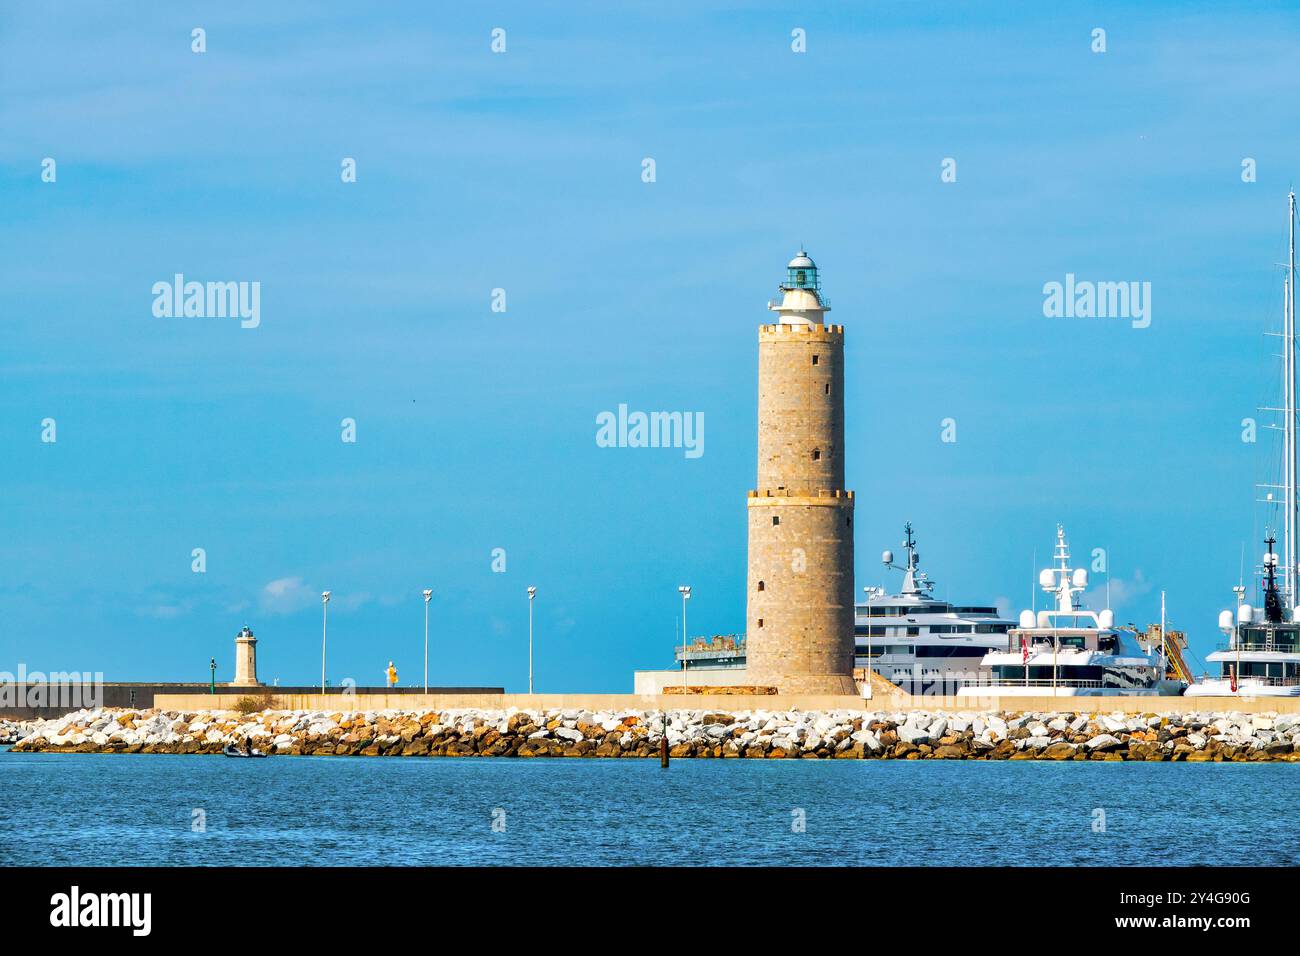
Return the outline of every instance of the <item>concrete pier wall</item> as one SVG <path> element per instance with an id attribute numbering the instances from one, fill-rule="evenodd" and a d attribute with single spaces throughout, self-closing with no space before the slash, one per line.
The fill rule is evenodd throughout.
<path id="1" fill-rule="evenodd" d="M 436 694 L 359 693 L 355 695 L 286 694 L 276 691 L 280 709 L 326 711 L 360 711 L 482 708 L 535 710 L 574 709 L 598 711 L 637 710 L 714 710 L 727 713 L 742 711 L 907 711 L 988 713 L 1003 711 L 1023 711 L 1132 714 L 1201 711 L 1232 711 L 1244 713 L 1300 713 L 1300 698 L 1122 697 L 991 697 L 974 699 L 932 696 L 878 695 L 870 701 L 854 696 L 804 695 L 751 696 L 747 695 L 519 694 L 444 693 Z M 230 693 L 214 695 L 205 694 L 159 695 L 153 704 L 161 709 L 183 711 L 232 707 L 242 694 Z"/>
<path id="2" fill-rule="evenodd" d="M 359 693 L 355 695 L 284 694 L 276 692 L 280 710 L 348 711 L 486 708 L 613 710 L 705 709 L 726 712 L 741 710 L 867 710 L 860 697 L 817 695 L 753 696 L 747 695 L 523 694 L 413 694 Z M 232 707 L 243 694 L 228 693 L 215 695 L 163 695 L 155 699 L 155 705 L 161 709 L 185 711 Z"/>
<path id="3" fill-rule="evenodd" d="M 358 688 L 354 694 L 333 688 L 326 696 L 309 687 L 232 688 L 218 684 L 218 694 L 209 694 L 207 684 L 107 683 L 100 685 L 51 685 L 39 706 L 24 706 L 26 688 L 20 685 L 0 685 L 0 716 L 18 719 L 49 718 L 86 707 L 104 707 L 192 711 L 233 707 L 241 697 L 261 694 L 275 697 L 279 709 L 341 711 L 485 708 L 617 710 L 716 710 L 721 712 L 801 710 L 971 712 L 1024 711 L 1102 713 L 1136 713 L 1210 711 L 1300 713 L 1300 698 L 1164 697 L 993 697 L 969 698 L 877 694 L 870 701 L 854 696 L 803 695 L 557 694 L 507 694 L 496 688 L 441 688 L 427 695 L 419 688 Z"/>

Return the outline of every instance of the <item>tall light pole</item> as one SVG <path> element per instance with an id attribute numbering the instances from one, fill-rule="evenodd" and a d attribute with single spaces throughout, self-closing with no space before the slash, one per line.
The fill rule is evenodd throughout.
<path id="1" fill-rule="evenodd" d="M 432 593 L 431 589 L 423 589 L 424 605 L 424 693 L 428 695 L 428 623 L 429 605 Z"/>
<path id="2" fill-rule="evenodd" d="M 682 662 L 684 690 L 689 688 L 689 683 L 687 653 L 687 625 L 686 606 L 691 594 L 691 586 L 679 586 L 678 589 L 682 596 L 683 651 L 682 658 Z"/>
<path id="3" fill-rule="evenodd" d="M 537 588 L 534 586 L 529 586 L 527 590 L 529 605 L 529 670 L 528 687 L 530 696 L 533 692 L 533 603 L 537 593 Z"/>
<path id="4" fill-rule="evenodd" d="M 322 634 L 322 658 L 321 691 L 323 696 L 326 692 L 326 642 L 327 620 L 327 610 L 331 592 L 327 590 L 322 592 L 323 623 Z"/>

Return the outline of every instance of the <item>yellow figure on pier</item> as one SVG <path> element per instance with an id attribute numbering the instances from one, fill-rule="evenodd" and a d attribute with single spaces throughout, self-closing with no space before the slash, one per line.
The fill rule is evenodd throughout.
<path id="1" fill-rule="evenodd" d="M 386 673 L 388 685 L 390 687 L 395 687 L 398 682 L 398 674 L 393 661 L 390 660 Z"/>

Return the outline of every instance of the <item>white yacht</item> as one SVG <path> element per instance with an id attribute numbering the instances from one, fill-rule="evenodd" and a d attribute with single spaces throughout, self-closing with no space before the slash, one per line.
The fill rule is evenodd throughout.
<path id="1" fill-rule="evenodd" d="M 1080 596 L 1089 582 L 1086 568 L 1071 569 L 1070 555 L 1063 528 L 1058 525 L 1054 558 L 1058 566 L 1044 569 L 1039 576 L 1040 587 L 1056 601 L 1053 607 L 1042 611 L 1023 610 L 1018 626 L 1011 629 L 1002 646 L 984 656 L 982 662 L 991 675 L 963 682 L 957 696 L 1090 696 L 1179 694 L 1183 688 L 1183 682 L 1166 678 L 1167 661 L 1162 649 L 1144 641 L 1133 631 L 1115 627 L 1111 610 L 1092 611 L 1083 607 Z"/>
<path id="2" fill-rule="evenodd" d="M 1228 637 L 1228 642 L 1206 656 L 1207 661 L 1220 665 L 1219 677 L 1207 677 L 1192 684 L 1186 692 L 1188 696 L 1278 697 L 1300 695 L 1300 623 L 1294 607 L 1288 615 L 1284 612 L 1282 595 L 1276 577 L 1279 557 L 1272 551 L 1276 539 L 1271 535 L 1265 540 L 1268 548 L 1263 561 L 1263 608 L 1258 608 L 1244 602 L 1244 587 L 1237 587 L 1238 605 L 1236 613 L 1226 610 L 1220 613 L 1219 626 Z"/>
<path id="3" fill-rule="evenodd" d="M 1219 615 L 1219 627 L 1229 640 L 1208 655 L 1206 660 L 1219 666 L 1219 675 L 1196 680 L 1187 691 L 1187 696 L 1262 697 L 1300 696 L 1300 610 L 1297 606 L 1297 512 L 1295 267 L 1295 193 L 1289 195 L 1290 251 L 1283 292 L 1282 372 L 1282 407 L 1265 411 L 1282 412 L 1283 422 L 1273 428 L 1282 435 L 1282 485 L 1270 485 L 1263 503 L 1275 509 L 1270 519 L 1283 527 L 1283 548 L 1280 556 L 1272 550 L 1277 538 L 1270 532 L 1266 538 L 1267 551 L 1258 572 L 1262 590 L 1263 608 L 1246 602 L 1244 582 L 1236 585 L 1237 611 L 1225 610 Z"/>
<path id="4" fill-rule="evenodd" d="M 979 663 L 989 651 L 1005 646 L 1009 629 L 1016 623 L 1000 616 L 995 606 L 956 606 L 932 597 L 933 583 L 919 566 L 920 558 L 910 523 L 905 525 L 905 565 L 896 565 L 892 551 L 882 553 L 884 567 L 904 572 L 902 584 L 898 594 L 889 594 L 884 587 L 864 587 L 868 599 L 855 607 L 855 666 L 865 671 L 868 667 L 909 694 L 949 695 L 955 693 L 962 680 L 989 673 Z"/>

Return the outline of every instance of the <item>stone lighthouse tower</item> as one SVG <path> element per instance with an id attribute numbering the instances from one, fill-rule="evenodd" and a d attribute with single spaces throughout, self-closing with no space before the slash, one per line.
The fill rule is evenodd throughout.
<path id="1" fill-rule="evenodd" d="M 844 404 L 843 327 L 824 324 L 824 314 L 831 309 L 822 295 L 815 263 L 800 249 L 779 288 L 780 300 L 769 305 L 777 321 L 759 328 L 758 437 L 757 486 L 748 496 L 747 668 L 749 684 L 776 687 L 782 694 L 857 694 L 852 672 L 854 659 L 853 492 L 844 489 Z"/>
<path id="2" fill-rule="evenodd" d="M 235 640 L 236 646 L 236 660 L 235 677 L 231 684 L 235 686 L 255 686 L 259 685 L 256 672 L 256 648 L 257 640 L 249 627 L 245 625 L 238 633 Z"/>

